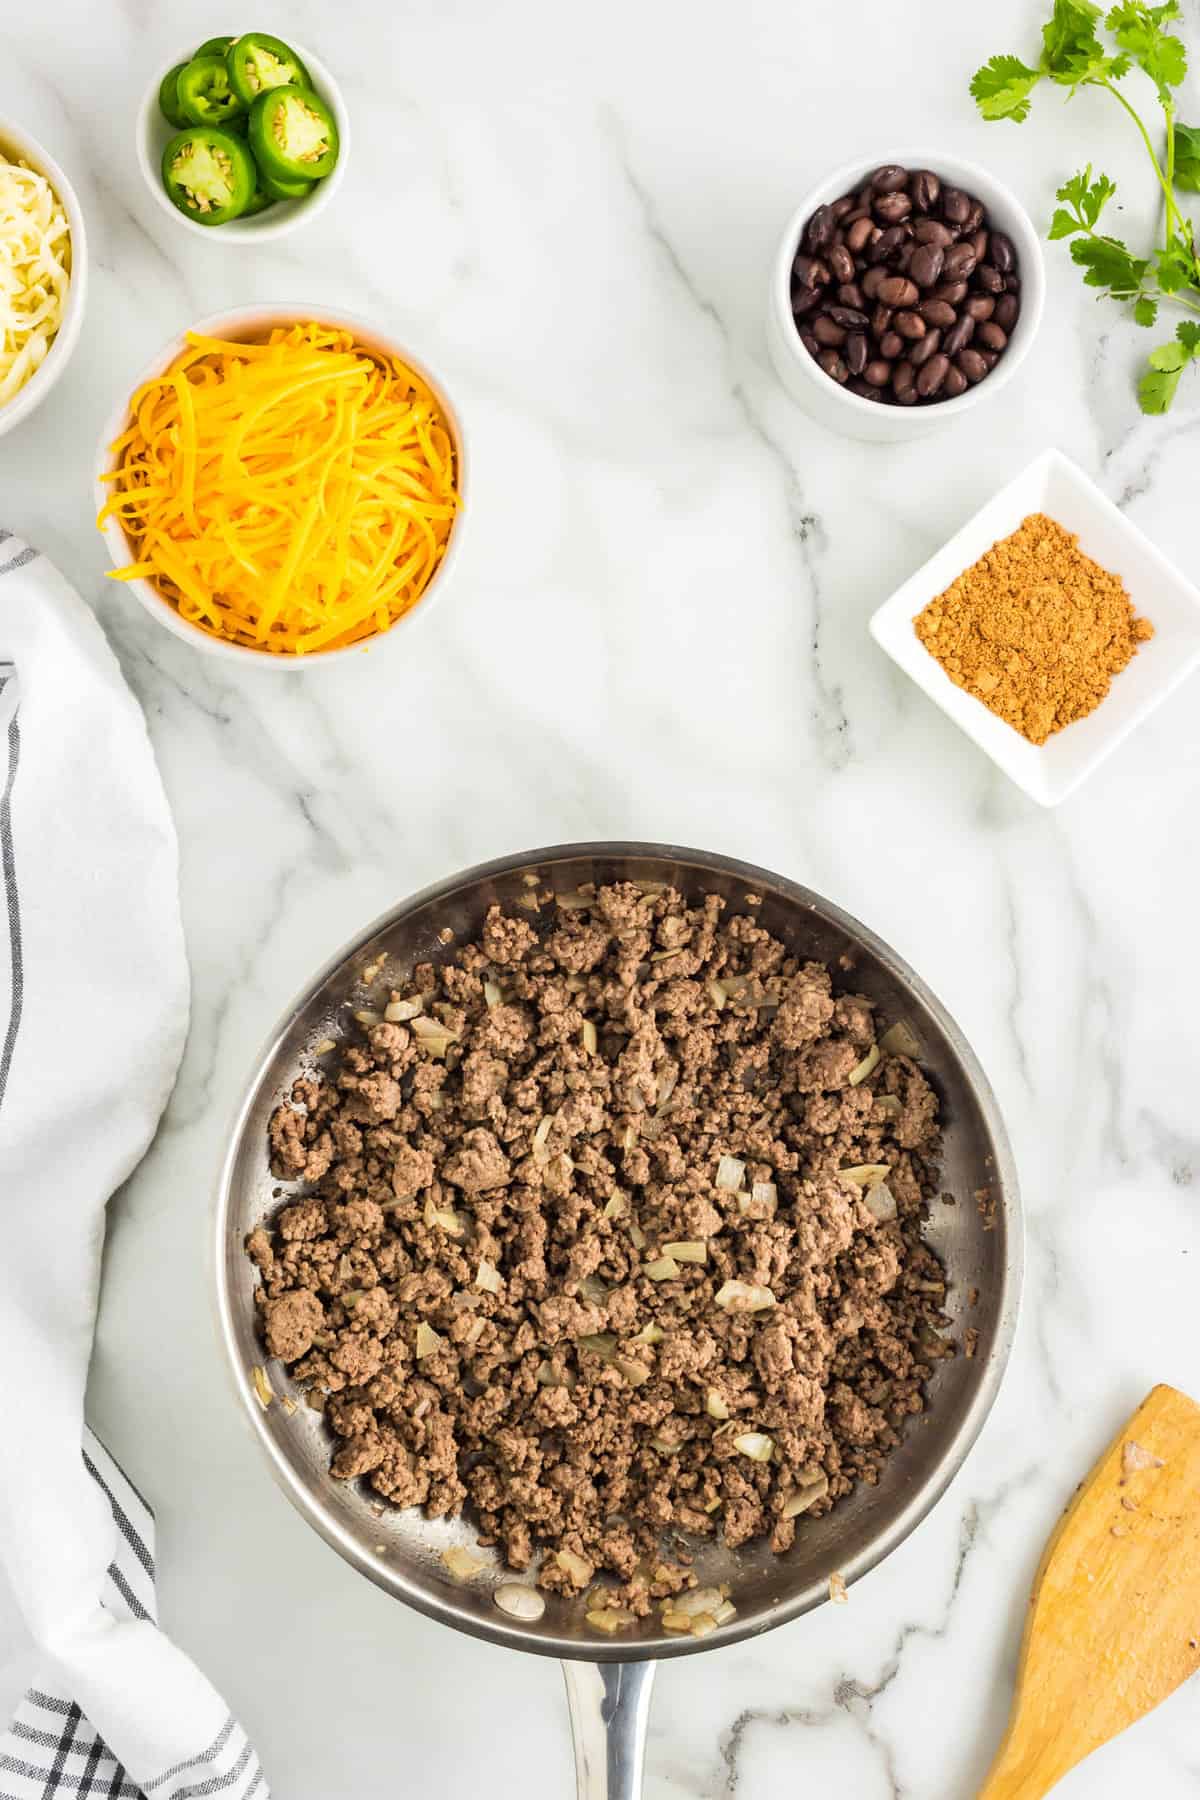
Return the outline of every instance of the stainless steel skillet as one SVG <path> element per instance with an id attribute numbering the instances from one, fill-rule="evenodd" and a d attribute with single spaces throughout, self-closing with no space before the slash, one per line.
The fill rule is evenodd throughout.
<path id="1" fill-rule="evenodd" d="M 219 1325 L 244 1411 L 282 1487 L 298 1510 L 344 1558 L 380 1587 L 442 1623 L 511 1648 L 563 1658 L 574 1735 L 580 1800 L 634 1800 L 639 1793 L 654 1661 L 726 1645 L 794 1618 L 827 1599 L 832 1571 L 853 1582 L 899 1545 L 932 1507 L 964 1460 L 995 1398 L 1012 1343 L 1022 1274 L 1023 1242 L 1017 1180 L 1006 1134 L 988 1082 L 953 1020 L 904 961 L 857 921 L 810 891 L 767 871 L 716 855 L 659 844 L 603 843 L 560 847 L 504 859 L 467 871 L 408 899 L 370 926 L 315 977 L 282 1021 L 258 1063 L 233 1128 L 215 1215 Z M 746 895 L 762 897 L 755 916 L 796 954 L 844 971 L 845 986 L 873 998 L 885 1023 L 907 1020 L 942 1099 L 945 1130 L 943 1185 L 956 1204 L 935 1204 L 927 1238 L 950 1271 L 949 1313 L 978 1332 L 976 1354 L 939 1361 L 930 1388 L 930 1408 L 888 1462 L 878 1487 L 860 1489 L 825 1518 L 809 1523 L 783 1558 L 754 1543 L 734 1553 L 716 1544 L 699 1548 L 695 1567 L 703 1585 L 730 1583 L 737 1617 L 702 1640 L 664 1634 L 654 1618 L 606 1640 L 586 1626 L 579 1604 L 550 1597 L 542 1618 L 528 1623 L 508 1616 L 495 1604 L 495 1589 L 514 1577 L 495 1562 L 465 1585 L 451 1577 L 441 1554 L 455 1544 L 474 1545 L 470 1522 L 428 1521 L 415 1512 L 376 1514 L 369 1494 L 330 1478 L 328 1430 L 312 1409 L 260 1405 L 250 1371 L 264 1359 L 255 1329 L 254 1271 L 242 1251 L 246 1234 L 279 1203 L 266 1152 L 269 1115 L 324 1041 L 341 1037 L 352 1009 L 362 1005 L 362 970 L 383 955 L 395 981 L 416 963 L 448 956 L 438 936 L 448 926 L 459 944 L 476 935 L 488 906 L 529 896 L 532 877 L 558 893 L 573 893 L 582 882 L 667 881 L 691 897 L 718 892 L 732 911 L 746 910 Z M 288 1389 L 282 1368 L 269 1366 L 275 1392 Z"/>

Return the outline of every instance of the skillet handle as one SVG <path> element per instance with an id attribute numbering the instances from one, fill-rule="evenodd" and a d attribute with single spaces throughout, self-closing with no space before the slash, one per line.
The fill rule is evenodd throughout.
<path id="1" fill-rule="evenodd" d="M 568 1699 L 576 1765 L 577 1800 L 640 1800 L 650 1699 L 655 1667 L 651 1661 L 595 1664 L 572 1660 L 562 1664 Z"/>

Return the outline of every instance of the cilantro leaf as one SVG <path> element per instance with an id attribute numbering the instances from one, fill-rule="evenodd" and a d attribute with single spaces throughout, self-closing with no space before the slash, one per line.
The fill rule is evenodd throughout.
<path id="1" fill-rule="evenodd" d="M 1071 254 L 1074 261 L 1085 270 L 1084 279 L 1086 285 L 1109 290 L 1117 299 L 1131 299 L 1139 294 L 1150 266 L 1148 261 L 1134 257 L 1125 245 L 1118 240 L 1103 235 L 1075 239 L 1071 245 Z"/>
<path id="2" fill-rule="evenodd" d="M 1089 0 L 1054 0 L 1053 15 L 1043 29 L 1043 51 L 1040 64 L 1042 71 L 1057 82 L 1073 86 L 1102 70 L 1106 60 L 1103 48 L 1097 36 L 1096 27 L 1101 15 L 1100 8 Z"/>
<path id="3" fill-rule="evenodd" d="M 1175 236 L 1156 255 L 1156 269 L 1159 286 L 1164 294 L 1171 295 L 1197 282 L 1198 275 L 1195 257 L 1191 247 Z"/>
<path id="4" fill-rule="evenodd" d="M 1139 385 L 1139 399 L 1142 410 L 1150 414 L 1161 414 L 1170 408 L 1183 371 L 1190 362 L 1200 357 L 1200 325 L 1186 320 L 1177 327 L 1176 338 L 1152 351 L 1149 358 L 1150 368 Z"/>
<path id="5" fill-rule="evenodd" d="M 996 55 L 977 71 L 970 84 L 970 92 L 977 102 L 981 114 L 986 121 L 1007 118 L 1019 123 L 1029 116 L 1031 93 L 1041 79 L 1039 71 L 1030 68 L 1014 55 Z"/>
<path id="6" fill-rule="evenodd" d="M 1175 123 L 1175 183 L 1177 187 L 1194 192 L 1200 191 L 1200 128 Z"/>
<path id="7" fill-rule="evenodd" d="M 1066 204 L 1055 211 L 1049 236 L 1054 239 L 1070 236 L 1081 230 L 1091 230 L 1097 222 L 1104 207 L 1116 191 L 1116 184 L 1101 173 L 1093 183 L 1090 163 L 1084 170 L 1074 175 L 1057 190 L 1056 198 Z"/>
<path id="8" fill-rule="evenodd" d="M 1109 11 L 1106 23 L 1122 49 L 1133 56 L 1154 83 L 1164 105 L 1170 104 L 1170 89 L 1183 81 L 1187 72 L 1187 56 L 1184 42 L 1164 27 L 1181 16 L 1177 0 L 1165 0 L 1164 4 L 1150 6 L 1135 0 L 1124 0 Z"/>
<path id="9" fill-rule="evenodd" d="M 1134 308 L 1134 315 L 1135 321 L 1139 326 L 1146 327 L 1152 326 L 1156 321 L 1158 310 L 1158 301 L 1151 297 L 1143 294 L 1137 301 Z"/>

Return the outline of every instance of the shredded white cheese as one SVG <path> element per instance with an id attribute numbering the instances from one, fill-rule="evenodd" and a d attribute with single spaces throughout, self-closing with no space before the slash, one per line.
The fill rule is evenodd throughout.
<path id="1" fill-rule="evenodd" d="M 0 152 L 0 406 L 11 400 L 40 367 L 61 325 L 70 279 L 71 247 L 69 225 L 62 205 L 46 177 L 22 163 L 11 162 Z"/>

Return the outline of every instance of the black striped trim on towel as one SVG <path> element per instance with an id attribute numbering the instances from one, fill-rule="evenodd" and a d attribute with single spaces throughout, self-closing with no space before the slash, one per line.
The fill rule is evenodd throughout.
<path id="1" fill-rule="evenodd" d="M 270 1800 L 258 1758 L 232 1714 L 209 1745 L 139 1788 L 69 1697 L 52 1692 L 44 1675 L 42 1685 L 29 1688 L 8 1731 L 0 1737 L 0 1800 L 151 1800 Z M 153 1513 L 121 1469 L 91 1432 L 86 1434 L 83 1452 L 84 1465 L 108 1498 L 116 1530 L 116 1553 L 108 1571 L 102 1600 L 116 1618 L 156 1621 Z"/>

